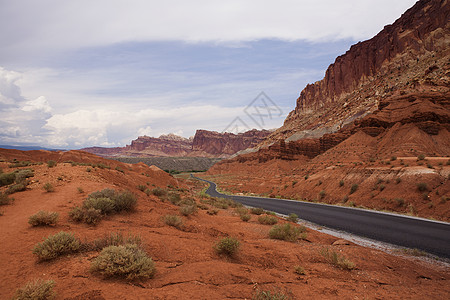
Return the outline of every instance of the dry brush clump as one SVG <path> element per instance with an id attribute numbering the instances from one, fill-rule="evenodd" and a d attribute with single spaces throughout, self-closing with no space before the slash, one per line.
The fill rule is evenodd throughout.
<path id="1" fill-rule="evenodd" d="M 27 283 L 22 287 L 18 289 L 12 299 L 15 300 L 47 300 L 54 299 L 56 295 L 53 290 L 55 283 L 53 280 L 45 280 L 40 279 L 32 281 Z"/>
<path id="2" fill-rule="evenodd" d="M 348 259 L 344 256 L 336 252 L 337 251 L 330 250 L 327 248 L 323 248 L 321 251 L 321 255 L 331 264 L 339 268 L 346 270 L 351 270 L 355 268 L 355 264 Z"/>
<path id="3" fill-rule="evenodd" d="M 39 212 L 29 217 L 28 223 L 33 226 L 43 226 L 56 225 L 59 215 L 59 214 L 55 212 L 39 211 Z"/>
<path id="4" fill-rule="evenodd" d="M 124 244 L 126 245 L 113 246 L 109 246 L 103 249 L 97 258 L 94 259 L 91 265 L 91 271 L 95 273 L 99 273 L 106 277 L 118 277 L 125 278 L 130 280 L 144 278 L 151 278 L 155 275 L 156 269 L 153 261 L 137 244 Z"/>
<path id="5" fill-rule="evenodd" d="M 84 222 L 88 224 L 95 225 L 106 215 L 116 214 L 125 211 L 130 211 L 134 210 L 137 203 L 137 199 L 135 195 L 128 191 L 119 192 L 112 189 L 106 189 L 89 194 L 87 199 L 83 202 L 82 207 L 74 207 L 69 213 L 69 217 L 76 222 Z"/>
<path id="6" fill-rule="evenodd" d="M 260 224 L 267 225 L 273 225 L 277 223 L 278 223 L 278 219 L 276 217 L 268 215 L 258 216 L 258 221 Z"/>
<path id="7" fill-rule="evenodd" d="M 38 243 L 33 250 L 33 254 L 37 255 L 40 261 L 50 260 L 62 255 L 77 252 L 81 249 L 81 243 L 79 239 L 75 237 L 72 233 L 62 231 L 54 235 L 52 235 L 45 239 L 42 243 Z"/>
<path id="8" fill-rule="evenodd" d="M 181 218 L 179 216 L 175 215 L 165 215 L 163 218 L 164 223 L 170 226 L 174 227 L 178 229 L 181 229 L 183 224 L 183 222 Z"/>
<path id="9" fill-rule="evenodd" d="M 223 254 L 228 256 L 231 257 L 235 255 L 239 249 L 240 245 L 240 243 L 236 238 L 230 237 L 225 237 L 218 241 L 213 247 L 215 251 L 219 254 Z"/>
<path id="10" fill-rule="evenodd" d="M 284 223 L 286 224 L 281 224 L 273 226 L 270 230 L 269 233 L 269 237 L 273 239 L 285 240 L 286 241 L 295 242 L 299 238 L 306 239 L 306 232 L 305 234 L 306 228 L 303 226 L 293 226 L 289 223 Z"/>

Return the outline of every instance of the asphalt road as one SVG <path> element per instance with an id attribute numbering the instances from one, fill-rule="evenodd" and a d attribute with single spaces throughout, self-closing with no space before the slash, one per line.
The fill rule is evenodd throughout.
<path id="1" fill-rule="evenodd" d="M 209 183 L 210 185 L 206 192 L 209 196 L 231 199 L 248 206 L 258 207 L 278 213 L 287 215 L 291 213 L 297 214 L 300 218 L 322 226 L 347 232 L 376 240 L 381 241 L 408 248 L 415 248 L 441 257 L 450 258 L 450 223 L 439 222 L 405 216 L 383 213 L 361 209 L 343 207 L 281 199 L 227 195 L 217 192 L 216 183 L 190 175 L 195 178 Z"/>

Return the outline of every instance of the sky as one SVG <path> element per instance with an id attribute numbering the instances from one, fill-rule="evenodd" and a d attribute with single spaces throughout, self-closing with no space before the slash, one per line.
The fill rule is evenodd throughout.
<path id="1" fill-rule="evenodd" d="M 411 0 L 220 0 L 167 0 L 163 1 L 143 0 L 76 0 L 71 1 L 51 0 L 0 0 L 0 145 L 35 146 L 63 149 L 76 149 L 92 146 L 114 147 L 123 146 L 142 135 L 155 136 L 172 133 L 187 137 L 194 135 L 197 129 L 238 132 L 254 129 L 270 129 L 280 127 L 288 113 L 295 108 L 296 99 L 305 85 L 322 79 L 327 68 L 338 56 L 344 54 L 352 44 L 374 37 L 386 24 L 391 24 L 416 2 Z"/>

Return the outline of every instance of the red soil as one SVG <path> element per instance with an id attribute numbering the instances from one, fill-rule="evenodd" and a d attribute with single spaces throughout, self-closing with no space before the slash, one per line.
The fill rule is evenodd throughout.
<path id="1" fill-rule="evenodd" d="M 355 245 L 332 245 L 336 238 L 313 230 L 307 229 L 307 240 L 300 240 L 294 243 L 268 239 L 269 226 L 259 224 L 253 215 L 251 222 L 245 223 L 229 209 L 220 211 L 217 216 L 209 216 L 202 210 L 189 217 L 183 217 L 185 225 L 183 231 L 167 226 L 160 218 L 166 214 L 179 214 L 178 207 L 168 202 L 163 202 L 153 195 L 149 196 L 137 189 L 137 185 L 164 187 L 185 187 L 182 197 L 198 197 L 197 191 L 203 187 L 197 181 L 176 179 L 158 169 L 141 165 L 130 165 L 102 159 L 82 152 L 55 153 L 42 151 L 28 152 L 1 150 L 0 157 L 8 161 L 12 159 L 38 161 L 59 160 L 58 166 L 49 169 L 46 164 L 30 166 L 36 171 L 26 191 L 13 194 L 14 200 L 13 204 L 0 207 L 3 214 L 0 218 L 0 262 L 0 299 L 9 299 L 16 289 L 31 280 L 39 278 L 55 280 L 57 299 L 220 299 L 228 298 L 250 299 L 256 289 L 279 289 L 289 292 L 294 298 L 319 299 L 341 298 L 444 299 L 450 299 L 450 268 L 442 263 L 431 263 L 411 257 L 395 256 L 376 250 Z M 32 253 L 33 247 L 44 238 L 62 230 L 72 232 L 83 241 L 91 241 L 112 232 L 132 233 L 141 235 L 146 252 L 155 260 L 157 272 L 153 279 L 129 282 L 121 279 L 105 279 L 89 271 L 90 263 L 99 253 L 94 251 L 64 256 L 49 262 L 39 263 Z M 110 216 L 94 227 L 71 222 L 68 217 L 69 210 L 83 201 L 90 193 L 104 188 L 127 189 L 138 195 L 138 205 L 135 212 Z M 218 239 L 227 236 L 233 236 L 241 240 L 241 248 L 235 258 L 228 258 L 217 255 L 212 247 Z M 327 263 L 319 252 L 324 246 L 343 254 L 357 265 L 356 269 L 351 271 L 341 270 Z M 57 225 L 53 227 L 32 228 L 28 223 L 28 217 L 40 210 L 59 212 L 60 218 Z M 111 169 L 92 168 L 88 173 L 85 166 L 71 166 L 68 160 L 100 163 L 111 166 Z M 55 185 L 55 192 L 46 193 L 42 188 L 47 181 Z M 306 275 L 297 275 L 292 270 L 297 265 L 304 267 Z M 285 162 L 270 162 L 280 170 L 287 169 Z M 6 172 L 12 170 L 5 161 L 0 166 Z M 83 189 L 84 193 L 77 192 L 78 187 Z M 123 169 L 124 173 L 117 171 L 116 167 Z"/>

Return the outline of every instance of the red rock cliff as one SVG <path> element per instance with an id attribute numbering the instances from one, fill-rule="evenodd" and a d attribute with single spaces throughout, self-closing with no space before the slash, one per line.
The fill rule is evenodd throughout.
<path id="1" fill-rule="evenodd" d="M 298 131 L 323 129 L 318 134 L 334 132 L 344 125 L 376 110 L 379 102 L 401 90 L 406 91 L 420 92 L 422 88 L 432 85 L 436 88 L 448 86 L 448 74 L 446 70 L 450 48 L 450 27 L 449 23 L 450 5 L 449 0 L 423 0 L 418 2 L 391 25 L 386 26 L 381 32 L 371 39 L 354 45 L 343 55 L 336 58 L 335 62 L 329 66 L 323 79 L 313 84 L 307 85 L 301 92 L 296 104 L 296 108 L 288 116 L 283 126 L 267 140 L 272 141 L 282 138 L 287 138 Z"/>

